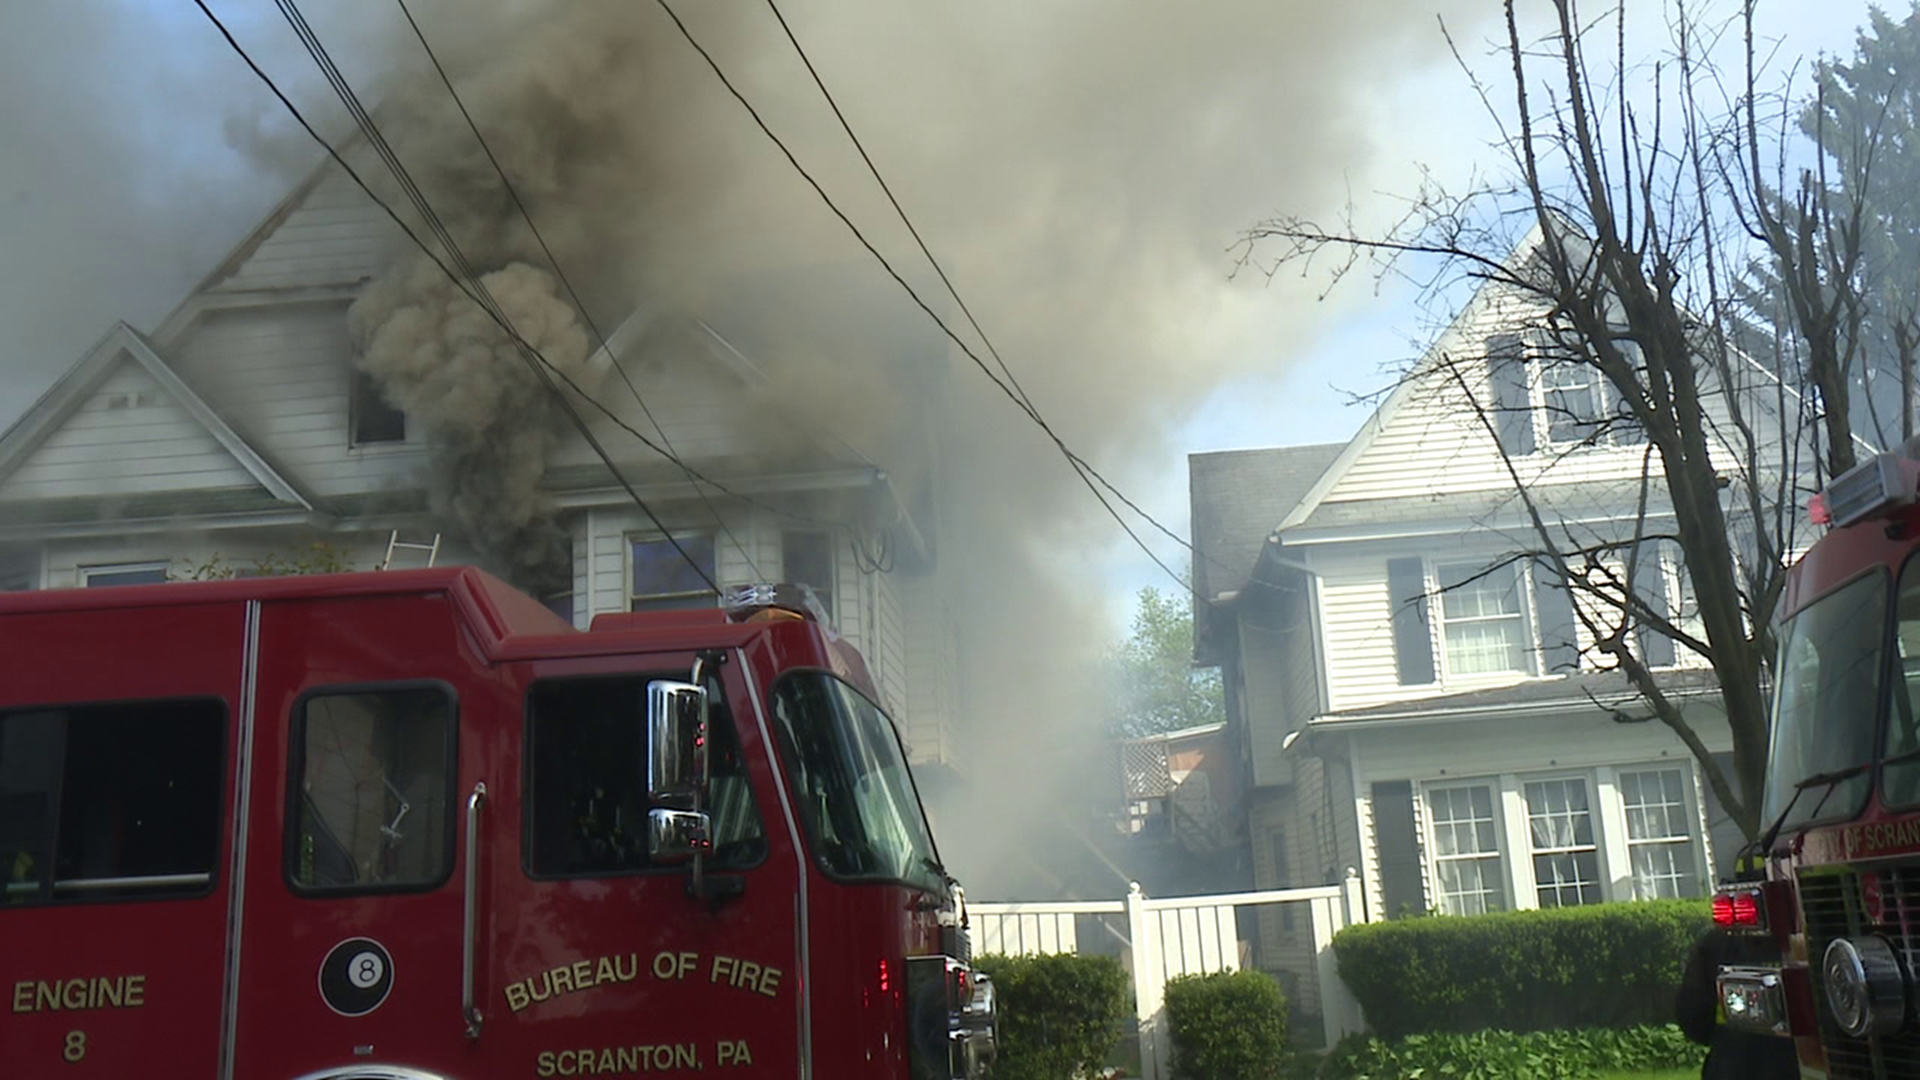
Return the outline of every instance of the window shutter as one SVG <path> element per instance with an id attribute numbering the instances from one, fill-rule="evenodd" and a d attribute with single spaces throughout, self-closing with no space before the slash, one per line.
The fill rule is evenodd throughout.
<path id="1" fill-rule="evenodd" d="M 1663 619 L 1669 618 L 1665 577 L 1661 556 L 1661 544 L 1645 543 L 1639 546 L 1634 581 L 1635 593 L 1647 609 Z M 1644 661 L 1652 668 L 1673 666 L 1676 658 L 1676 644 L 1671 638 L 1642 623 L 1636 626 L 1637 643 Z"/>
<path id="2" fill-rule="evenodd" d="M 1489 338 L 1487 344 L 1489 378 L 1494 400 L 1494 426 L 1499 446 L 1509 456 L 1531 455 L 1535 450 L 1534 416 L 1522 337 L 1508 334 Z"/>
<path id="3" fill-rule="evenodd" d="M 1373 822 L 1373 837 L 1378 859 L 1381 896 L 1385 916 L 1390 919 L 1406 914 L 1419 915 L 1428 910 L 1421 875 L 1422 861 L 1415 818 L 1412 783 L 1404 780 L 1372 783 L 1370 791 Z"/>
<path id="4" fill-rule="evenodd" d="M 1549 675 L 1575 671 L 1578 666 L 1578 642 L 1574 608 L 1570 592 L 1553 568 L 1536 565 L 1534 574 L 1536 610 L 1539 618 L 1544 673 Z"/>
<path id="5" fill-rule="evenodd" d="M 1428 605 L 1423 559 L 1416 557 L 1389 560 L 1387 566 L 1392 609 L 1391 615 L 1398 681 L 1400 685 L 1428 685 L 1436 680 L 1431 634 L 1428 627 Z"/>

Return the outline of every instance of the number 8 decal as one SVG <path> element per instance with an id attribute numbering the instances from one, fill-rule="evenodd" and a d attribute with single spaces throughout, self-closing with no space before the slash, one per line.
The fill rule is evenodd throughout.
<path id="1" fill-rule="evenodd" d="M 379 942 L 366 938 L 351 938 L 340 942 L 329 950 L 320 967 L 318 985 L 323 1000 L 330 1009 L 344 1016 L 360 1016 L 374 1011 L 387 999 L 394 982 L 394 965 L 390 954 Z"/>
<path id="2" fill-rule="evenodd" d="M 86 1051 L 86 1045 L 87 1037 L 84 1031 L 74 1030 L 66 1033 L 62 1055 L 65 1061 L 72 1063 L 78 1062 L 84 1058 Z"/>

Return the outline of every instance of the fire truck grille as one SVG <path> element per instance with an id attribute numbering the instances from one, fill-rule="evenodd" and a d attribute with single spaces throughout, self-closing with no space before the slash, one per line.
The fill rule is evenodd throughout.
<path id="1" fill-rule="evenodd" d="M 1920 1032 L 1911 1003 L 1906 1026 L 1895 1035 L 1865 1039 L 1852 1038 L 1839 1030 L 1826 1003 L 1826 988 L 1820 961 L 1829 943 L 1838 937 L 1877 932 L 1888 939 L 1912 979 L 1920 953 L 1920 867 L 1910 866 L 1878 870 L 1878 918 L 1870 918 L 1862 874 L 1851 872 L 1806 874 L 1800 880 L 1799 899 L 1805 923 L 1815 1011 L 1828 1060 L 1830 1080 L 1920 1080 Z"/>

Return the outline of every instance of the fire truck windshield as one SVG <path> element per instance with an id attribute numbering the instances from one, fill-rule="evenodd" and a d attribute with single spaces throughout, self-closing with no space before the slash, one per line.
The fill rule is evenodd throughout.
<path id="1" fill-rule="evenodd" d="M 944 889 L 945 879 L 893 725 L 880 709 L 841 680 L 817 671 L 788 676 L 774 689 L 773 706 L 788 773 L 818 866 L 831 877 L 847 880 L 892 881 L 935 890 Z"/>
<path id="2" fill-rule="evenodd" d="M 1776 674 L 1778 683 L 1764 814 L 1768 820 L 1784 816 L 1781 826 L 1789 829 L 1811 821 L 1851 818 L 1863 810 L 1872 775 L 1865 770 L 1834 779 L 1830 787 L 1794 801 L 1797 786 L 1809 777 L 1846 771 L 1872 760 L 1878 735 L 1883 645 L 1886 630 L 1887 574 L 1880 570 L 1847 584 L 1803 609 L 1786 625 Z"/>

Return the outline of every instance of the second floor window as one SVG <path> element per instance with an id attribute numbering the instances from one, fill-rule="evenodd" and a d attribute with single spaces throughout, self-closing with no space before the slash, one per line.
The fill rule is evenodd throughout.
<path id="1" fill-rule="evenodd" d="M 406 416 L 404 412 L 391 406 L 382 395 L 375 380 L 356 366 L 351 369 L 349 415 L 352 445 L 405 442 L 406 436 Z"/>
<path id="2" fill-rule="evenodd" d="M 635 540 L 631 543 L 631 573 L 630 610 L 638 612 L 672 610 L 715 606 L 719 598 L 709 582 L 716 579 L 716 551 L 713 537 L 709 535 L 684 535 L 670 540 L 664 537 Z"/>
<path id="3" fill-rule="evenodd" d="M 1542 384 L 1548 443 L 1562 446 L 1580 443 L 1592 436 L 1600 414 L 1599 372 L 1583 363 L 1557 363 L 1544 365 L 1542 369 Z"/>
<path id="4" fill-rule="evenodd" d="M 1442 635 L 1448 675 L 1456 676 L 1526 671 L 1529 646 L 1517 564 L 1488 568 L 1485 563 L 1442 564 L 1437 570 Z"/>

